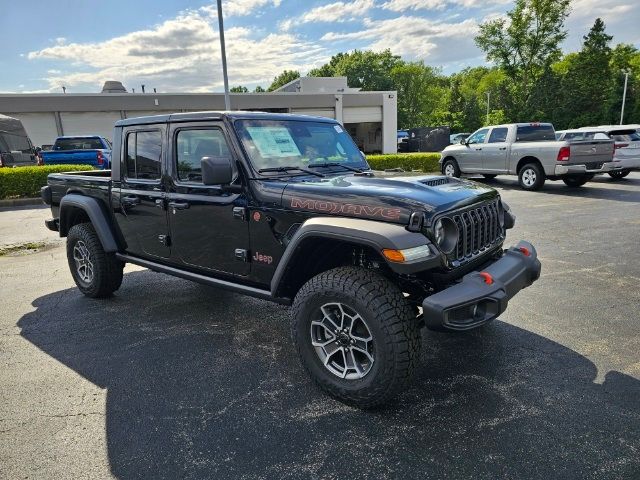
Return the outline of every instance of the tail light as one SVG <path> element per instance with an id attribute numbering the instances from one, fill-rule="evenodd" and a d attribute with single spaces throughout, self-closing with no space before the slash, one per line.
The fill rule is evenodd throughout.
<path id="1" fill-rule="evenodd" d="M 97 154 L 97 165 L 99 166 L 103 166 L 104 164 L 104 157 L 101 151 L 98 151 Z"/>
<path id="2" fill-rule="evenodd" d="M 558 154 L 557 159 L 558 162 L 565 162 L 569 161 L 570 157 L 570 147 L 568 146 L 565 146 L 561 147 Z"/>
<path id="3" fill-rule="evenodd" d="M 614 150 L 615 148 L 615 150 L 628 147 L 629 145 L 630 144 L 621 143 L 619 144 L 615 144 Z"/>

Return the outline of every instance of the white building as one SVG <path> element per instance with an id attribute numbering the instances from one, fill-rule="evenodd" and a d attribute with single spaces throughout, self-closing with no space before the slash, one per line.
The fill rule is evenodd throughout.
<path id="1" fill-rule="evenodd" d="M 55 138 L 62 135 L 97 134 L 111 139 L 114 124 L 117 120 L 140 116 L 189 111 L 224 110 L 224 93 L 205 94 L 187 93 L 127 93 L 119 82 L 107 82 L 101 94 L 0 94 L 0 113 L 20 119 L 35 146 L 52 144 Z M 231 94 L 231 109 L 236 110 L 254 110 L 315 115 L 333 118 L 341 122 L 362 150 L 367 153 L 377 152 L 392 153 L 397 152 L 397 96 L 395 91 L 377 92 L 363 92 L 348 87 L 346 77 L 305 77 L 296 80 L 273 92 L 265 93 L 243 93 Z"/>

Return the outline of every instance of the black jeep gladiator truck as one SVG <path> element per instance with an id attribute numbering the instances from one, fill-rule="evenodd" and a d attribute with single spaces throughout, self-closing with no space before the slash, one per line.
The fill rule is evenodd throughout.
<path id="1" fill-rule="evenodd" d="M 54 216 L 45 224 L 67 239 L 68 264 L 78 288 L 89 297 L 108 297 L 122 285 L 124 263 L 130 262 L 160 272 L 292 306 L 291 334 L 303 365 L 320 388 L 342 401 L 360 407 L 370 407 L 386 402 L 405 384 L 416 367 L 420 349 L 420 327 L 454 331 L 477 328 L 503 313 L 511 297 L 539 278 L 541 266 L 533 245 L 523 241 L 503 251 L 506 230 L 514 225 L 515 217 L 495 190 L 470 181 L 442 176 L 391 176 L 372 173 L 364 157 L 339 123 L 331 119 L 282 114 L 195 112 L 126 119 L 115 124 L 111 171 L 51 174 L 41 194 Z"/>

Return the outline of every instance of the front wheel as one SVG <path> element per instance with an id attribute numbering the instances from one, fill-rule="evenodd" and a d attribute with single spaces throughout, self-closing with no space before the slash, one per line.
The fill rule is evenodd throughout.
<path id="1" fill-rule="evenodd" d="M 613 171 L 608 173 L 611 178 L 616 179 L 621 179 L 626 177 L 631 172 L 628 170 L 616 170 L 618 171 Z"/>
<path id="2" fill-rule="evenodd" d="M 442 170 L 443 174 L 449 177 L 454 177 L 458 178 L 462 175 L 458 165 L 456 159 L 449 159 L 445 160 L 442 166 Z"/>
<path id="3" fill-rule="evenodd" d="M 293 305 L 292 334 L 302 364 L 311 377 L 321 389 L 343 402 L 361 408 L 370 408 L 387 402 L 402 389 L 410 378 L 417 364 L 420 348 L 420 333 L 417 320 L 403 294 L 396 286 L 384 277 L 372 271 L 353 267 L 343 267 L 324 272 L 309 280 L 298 292 Z"/>
<path id="4" fill-rule="evenodd" d="M 95 298 L 108 297 L 119 288 L 122 282 L 124 263 L 116 259 L 114 255 L 104 251 L 101 243 L 91 223 L 76 224 L 69 230 L 67 241 L 67 257 L 70 270 L 77 287 L 87 296 Z"/>
<path id="5" fill-rule="evenodd" d="M 539 163 L 527 163 L 518 171 L 519 185 L 525 190 L 531 191 L 540 190 L 543 186 L 545 182 L 545 174 Z"/>
<path id="6" fill-rule="evenodd" d="M 593 178 L 593 175 L 579 175 L 575 176 L 571 176 L 563 177 L 562 179 L 565 184 L 570 187 L 580 187 L 584 185 Z"/>

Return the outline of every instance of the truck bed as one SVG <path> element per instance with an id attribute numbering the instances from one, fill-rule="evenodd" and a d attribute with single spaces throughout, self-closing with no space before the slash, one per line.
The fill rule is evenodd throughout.
<path id="1" fill-rule="evenodd" d="M 111 187 L 111 170 L 95 170 L 93 171 L 84 171 L 61 173 L 57 173 L 48 175 L 48 185 L 51 189 L 52 201 L 52 206 L 57 206 L 64 195 L 68 193 L 79 193 L 99 199 L 105 202 L 105 206 L 109 204 L 109 195 Z"/>

